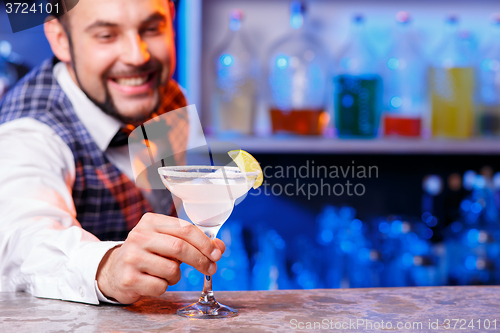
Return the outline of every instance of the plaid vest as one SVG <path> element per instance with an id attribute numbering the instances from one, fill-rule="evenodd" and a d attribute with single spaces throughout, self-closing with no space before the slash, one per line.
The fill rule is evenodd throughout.
<path id="1" fill-rule="evenodd" d="M 129 232 L 146 212 L 153 210 L 133 182 L 109 161 L 93 140 L 85 127 L 76 114 L 70 101 L 58 84 L 53 74 L 53 67 L 57 59 L 48 59 L 20 80 L 16 86 L 10 90 L 0 104 L 0 124 L 20 118 L 27 117 L 33 118 L 51 127 L 69 147 L 73 153 L 76 173 L 72 193 L 78 220 L 83 228 L 103 240 L 124 240 Z M 186 100 L 177 83 L 171 80 L 162 92 L 163 102 L 157 113 L 160 114 L 186 106 Z M 170 136 L 172 145 L 183 147 L 187 145 L 188 122 L 186 114 L 184 119 L 180 119 Z M 160 194 L 171 198 L 166 189 Z M 173 207 L 170 198 L 169 210 Z"/>

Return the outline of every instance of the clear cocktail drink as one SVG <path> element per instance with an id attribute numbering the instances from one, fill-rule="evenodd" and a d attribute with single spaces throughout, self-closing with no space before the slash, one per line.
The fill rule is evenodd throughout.
<path id="1" fill-rule="evenodd" d="M 191 166 L 160 167 L 158 171 L 164 184 L 172 194 L 181 199 L 186 213 L 193 223 L 212 239 L 214 239 L 219 229 L 231 214 L 236 200 L 246 194 L 256 181 L 259 172 L 241 172 L 239 168 L 235 167 Z M 188 317 L 205 318 L 232 317 L 238 314 L 236 310 L 218 303 L 213 296 L 211 276 L 206 276 L 202 295 L 199 301 L 185 308 L 178 310 L 178 314 Z"/>

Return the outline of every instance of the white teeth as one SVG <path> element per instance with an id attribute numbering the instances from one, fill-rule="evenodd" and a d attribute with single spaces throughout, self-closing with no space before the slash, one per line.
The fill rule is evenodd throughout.
<path id="1" fill-rule="evenodd" d="M 128 78 L 120 78 L 116 79 L 116 81 L 119 85 L 126 86 L 138 86 L 142 85 L 147 81 L 148 77 L 148 75 L 144 76 Z"/>

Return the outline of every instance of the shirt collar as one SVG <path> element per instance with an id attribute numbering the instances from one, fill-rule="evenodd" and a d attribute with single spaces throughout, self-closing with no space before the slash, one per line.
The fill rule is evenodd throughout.
<path id="1" fill-rule="evenodd" d="M 76 114 L 88 131 L 90 135 L 102 152 L 107 149 L 110 142 L 120 128 L 124 125 L 118 120 L 106 114 L 88 98 L 85 94 L 74 82 L 70 75 L 67 67 L 64 62 L 58 62 L 53 69 L 53 73 L 58 83 L 71 102 Z"/>

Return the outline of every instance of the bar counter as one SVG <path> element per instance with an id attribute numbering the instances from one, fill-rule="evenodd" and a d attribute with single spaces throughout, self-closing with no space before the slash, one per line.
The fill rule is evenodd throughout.
<path id="1" fill-rule="evenodd" d="M 130 306 L 103 304 L 97 306 L 56 300 L 36 298 L 26 293 L 0 293 L 0 332 L 17 333 L 34 332 L 204 332 L 278 332 L 327 330 L 360 332 L 373 331 L 394 331 L 417 332 L 444 331 L 449 327 L 451 331 L 481 332 L 490 331 L 500 331 L 500 286 L 464 286 L 460 287 L 429 287 L 305 290 L 229 292 L 215 292 L 216 298 L 222 303 L 237 308 L 240 313 L 238 317 L 226 319 L 202 320 L 183 318 L 175 314 L 177 309 L 193 302 L 200 296 L 198 292 L 167 292 L 160 297 L 146 297 Z M 490 330 L 485 329 L 485 325 L 490 325 Z"/>

